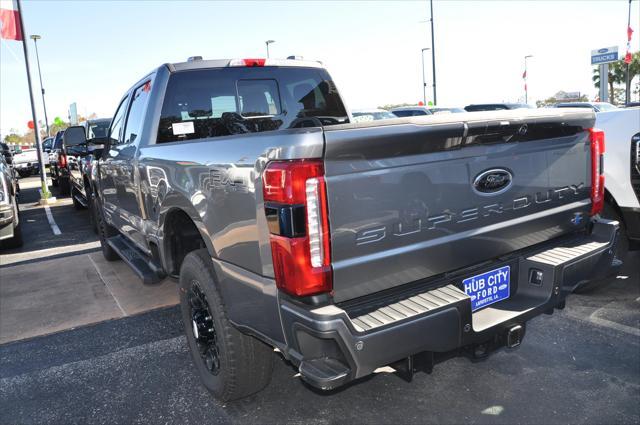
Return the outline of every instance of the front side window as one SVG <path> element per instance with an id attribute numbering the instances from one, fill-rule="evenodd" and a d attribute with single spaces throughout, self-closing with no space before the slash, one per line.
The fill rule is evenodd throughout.
<path id="1" fill-rule="evenodd" d="M 158 143 L 174 142 L 290 128 L 348 123 L 348 116 L 336 89 L 327 72 L 322 69 L 285 67 L 233 68 L 180 71 L 171 75 L 165 95 L 158 131 Z"/>
<path id="2" fill-rule="evenodd" d="M 111 146 L 115 146 L 119 144 L 121 139 L 120 135 L 123 125 L 123 123 L 128 97 L 127 95 L 121 102 L 116 112 L 112 121 L 111 126 L 109 130 L 109 143 Z"/>

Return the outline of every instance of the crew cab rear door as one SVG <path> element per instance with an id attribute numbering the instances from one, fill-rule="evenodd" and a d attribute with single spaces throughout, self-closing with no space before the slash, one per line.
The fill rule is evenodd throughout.
<path id="1" fill-rule="evenodd" d="M 582 228 L 587 224 L 590 207 L 590 142 L 588 129 L 593 126 L 594 114 L 589 111 L 519 110 L 431 116 L 381 123 L 350 124 L 325 129 L 325 164 L 331 233 L 334 299 L 339 302 L 480 263 Z"/>

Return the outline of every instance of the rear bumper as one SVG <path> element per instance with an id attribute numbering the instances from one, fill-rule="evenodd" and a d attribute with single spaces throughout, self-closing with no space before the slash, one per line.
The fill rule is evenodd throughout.
<path id="1" fill-rule="evenodd" d="M 486 344 L 505 345 L 507 330 L 524 325 L 529 319 L 562 306 L 567 295 L 577 287 L 591 280 L 604 277 L 612 273 L 613 252 L 618 236 L 618 222 L 601 219 L 595 223 L 591 233 L 526 252 L 500 262 L 462 273 L 454 277 L 448 275 L 424 288 L 416 287 L 411 291 L 348 306 L 331 305 L 317 308 L 305 306 L 286 300 L 281 300 L 281 316 L 287 343 L 286 356 L 299 367 L 302 378 L 310 384 L 321 389 L 331 389 L 372 373 L 377 368 L 424 352 L 445 353 L 464 347 L 471 347 Z M 460 289 L 462 278 L 508 263 L 512 267 L 511 296 L 507 299 L 472 313 L 470 298 Z M 541 284 L 529 283 L 531 270 L 542 271 L 543 277 Z M 414 309 L 402 309 L 403 304 Z M 410 312 L 405 318 L 401 311 Z"/>
<path id="2" fill-rule="evenodd" d="M 14 209 L 12 205 L 0 204 L 0 240 L 11 239 L 14 235 L 14 222 L 15 218 L 14 213 Z"/>
<path id="3" fill-rule="evenodd" d="M 14 169 L 22 171 L 27 171 L 34 170 L 38 168 L 38 164 L 36 163 L 20 163 L 18 164 L 14 164 Z"/>

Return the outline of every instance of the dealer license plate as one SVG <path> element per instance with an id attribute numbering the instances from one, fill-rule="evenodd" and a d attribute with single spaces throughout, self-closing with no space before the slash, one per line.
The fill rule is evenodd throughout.
<path id="1" fill-rule="evenodd" d="M 479 309 L 508 298 L 510 294 L 510 266 L 505 266 L 463 280 L 463 285 L 465 293 L 471 298 L 472 312 Z"/>

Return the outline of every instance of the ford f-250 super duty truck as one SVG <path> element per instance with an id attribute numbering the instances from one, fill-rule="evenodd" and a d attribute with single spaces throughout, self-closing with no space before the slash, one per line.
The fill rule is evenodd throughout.
<path id="1" fill-rule="evenodd" d="M 289 60 L 240 59 L 163 64 L 128 90 L 117 108 L 97 171 L 98 216 L 103 254 L 108 260 L 123 259 L 149 284 L 169 275 L 179 279 L 180 307 L 190 350 L 203 384 L 220 399 L 238 398 L 258 391 L 270 381 L 274 347 L 298 369 L 303 380 L 316 388 L 332 389 L 391 364 L 405 379 L 455 353 L 482 357 L 498 347 L 520 345 L 528 319 L 564 306 L 566 295 L 585 282 L 611 273 L 619 224 L 598 217 L 603 204 L 603 133 L 593 128 L 595 117 L 591 110 L 528 109 L 401 118 L 367 123 L 352 123 L 329 73 L 319 63 Z M 84 130 L 66 130 L 65 145 L 84 143 Z"/>

